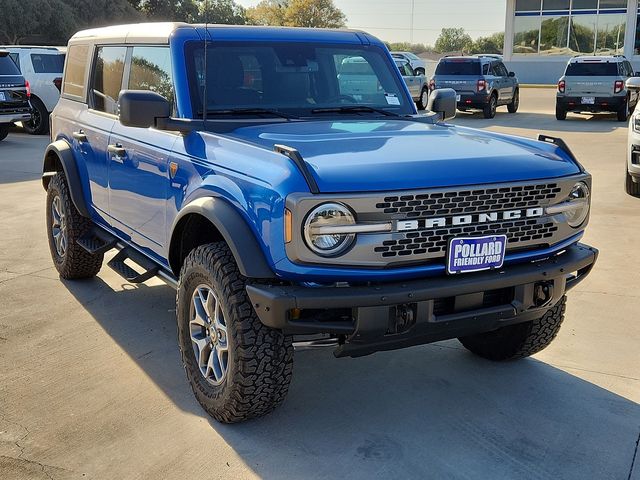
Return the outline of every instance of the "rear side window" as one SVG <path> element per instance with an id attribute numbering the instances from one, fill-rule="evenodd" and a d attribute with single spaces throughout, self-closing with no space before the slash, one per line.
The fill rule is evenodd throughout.
<path id="1" fill-rule="evenodd" d="M 449 61 L 440 62 L 437 67 L 435 73 L 437 75 L 470 75 L 475 76 L 480 75 L 481 70 L 479 61 L 457 60 Z"/>
<path id="2" fill-rule="evenodd" d="M 607 63 L 584 63 L 570 63 L 567 67 L 565 75 L 568 76 L 618 76 L 618 63 L 609 62 Z"/>
<path id="3" fill-rule="evenodd" d="M 63 72 L 64 62 L 64 54 L 32 54 L 30 55 L 33 68 L 35 73 L 55 73 L 60 74 Z"/>
<path id="4" fill-rule="evenodd" d="M 9 55 L 0 56 L 0 75 L 20 75 L 20 71 L 17 66 L 13 59 Z"/>
<path id="5" fill-rule="evenodd" d="M 126 51 L 126 47 L 115 46 L 99 47 L 96 53 L 95 66 L 91 86 L 92 109 L 115 115 L 117 114 L 117 103 L 119 94 L 122 88 L 122 83 Z"/>
<path id="6" fill-rule="evenodd" d="M 137 90 L 148 90 L 156 92 L 166 98 L 169 102 L 173 104 L 174 98 L 174 91 L 172 78 L 170 53 L 168 47 L 137 46 L 133 48 L 130 72 L 128 84 L 128 89 Z"/>
<path id="7" fill-rule="evenodd" d="M 85 78 L 88 65 L 89 45 L 73 45 L 68 48 L 66 67 L 62 88 L 62 94 L 66 97 L 72 97 L 78 100 L 84 101 L 86 97 Z"/>

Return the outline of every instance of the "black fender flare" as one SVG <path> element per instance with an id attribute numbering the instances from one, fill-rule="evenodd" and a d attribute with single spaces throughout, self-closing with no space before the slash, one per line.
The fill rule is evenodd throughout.
<path id="1" fill-rule="evenodd" d="M 175 219 L 171 228 L 171 237 L 168 256 L 170 264 L 173 268 L 175 264 L 176 242 L 180 241 L 176 232 L 182 219 L 191 214 L 197 214 L 207 219 L 216 228 L 231 250 L 242 275 L 249 278 L 257 278 L 264 279 L 276 277 L 269 265 L 254 233 L 238 211 L 226 200 L 214 197 L 209 196 L 198 198 L 182 208 Z"/>
<path id="2" fill-rule="evenodd" d="M 61 139 L 49 144 L 44 155 L 43 166 L 42 183 L 45 190 L 47 189 L 50 180 L 61 168 L 65 175 L 72 201 L 78 212 L 85 217 L 90 218 L 91 216 L 85 200 L 78 170 L 71 147 L 67 141 Z"/>

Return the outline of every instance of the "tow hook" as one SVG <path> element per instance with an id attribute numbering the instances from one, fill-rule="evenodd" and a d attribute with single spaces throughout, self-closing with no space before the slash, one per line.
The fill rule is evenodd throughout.
<path id="1" fill-rule="evenodd" d="M 533 300 L 536 307 L 543 307 L 548 305 L 552 301 L 553 297 L 553 282 L 539 282 L 535 284 L 534 289 Z"/>

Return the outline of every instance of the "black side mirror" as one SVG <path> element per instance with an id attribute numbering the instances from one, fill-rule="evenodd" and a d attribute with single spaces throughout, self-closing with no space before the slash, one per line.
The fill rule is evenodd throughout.
<path id="1" fill-rule="evenodd" d="M 427 108 L 428 111 L 430 111 L 441 114 L 444 121 L 455 118 L 457 109 L 456 92 L 450 88 L 444 88 L 432 91 L 429 97 Z"/>
<path id="2" fill-rule="evenodd" d="M 425 74 L 421 72 L 423 71 L 419 69 L 414 69 L 413 72 L 414 76 L 420 76 Z"/>
<path id="3" fill-rule="evenodd" d="M 168 119 L 171 115 L 172 108 L 170 103 L 166 98 L 155 92 L 143 90 L 122 90 L 119 95 L 119 120 L 122 125 L 133 127 L 143 128 L 156 127 L 157 119 L 162 118 Z"/>
<path id="4" fill-rule="evenodd" d="M 515 72 L 510 72 L 509 71 L 508 76 L 513 78 L 514 76 L 515 78 Z"/>

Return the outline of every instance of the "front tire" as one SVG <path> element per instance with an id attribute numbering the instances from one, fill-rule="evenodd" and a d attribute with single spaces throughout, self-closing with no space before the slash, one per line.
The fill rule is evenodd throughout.
<path id="1" fill-rule="evenodd" d="M 23 122 L 23 127 L 26 132 L 33 135 L 42 135 L 47 133 L 49 128 L 49 114 L 43 102 L 38 97 L 32 97 L 30 101 L 32 106 L 32 116 L 31 120 L 27 122 Z"/>
<path id="2" fill-rule="evenodd" d="M 463 346 L 475 354 L 487 359 L 497 361 L 511 360 L 526 357 L 536 353 L 547 347 L 555 338 L 563 322 L 566 304 L 566 295 L 561 300 L 541 317 L 532 321 L 506 326 L 494 331 L 458 338 Z"/>
<path id="3" fill-rule="evenodd" d="M 513 96 L 512 100 L 507 106 L 508 112 L 511 113 L 516 113 L 519 107 L 519 89 L 516 89 Z"/>
<path id="4" fill-rule="evenodd" d="M 497 103 L 498 99 L 496 94 L 492 94 L 490 98 L 489 102 L 483 109 L 483 114 L 485 119 L 492 119 L 495 117 L 497 109 Z"/>
<path id="5" fill-rule="evenodd" d="M 51 255 L 56 269 L 61 277 L 65 279 L 74 279 L 89 278 L 95 276 L 101 268 L 103 260 L 103 255 L 90 254 L 77 243 L 78 239 L 90 231 L 94 225 L 90 219 L 82 216 L 77 210 L 72 202 L 64 173 L 59 172 L 50 179 L 47 189 L 46 214 L 47 230 Z"/>
<path id="6" fill-rule="evenodd" d="M 429 93 L 428 88 L 424 87 L 421 92 L 419 99 L 416 103 L 417 106 L 419 110 L 425 110 L 427 106 L 429 97 Z"/>
<path id="7" fill-rule="evenodd" d="M 188 255 L 181 270 L 177 295 L 178 340 L 183 364 L 191 387 L 198 401 L 207 413 L 222 423 L 234 423 L 268 414 L 283 402 L 287 394 L 293 367 L 293 348 L 291 338 L 274 329 L 267 327 L 260 322 L 246 293 L 246 279 L 240 273 L 232 253 L 223 241 L 199 246 Z"/>

